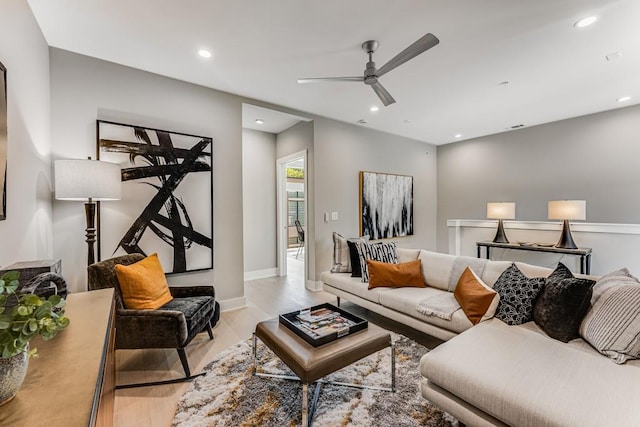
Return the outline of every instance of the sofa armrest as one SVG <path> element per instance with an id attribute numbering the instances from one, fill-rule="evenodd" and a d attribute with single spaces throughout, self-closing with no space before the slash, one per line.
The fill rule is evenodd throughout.
<path id="1" fill-rule="evenodd" d="M 116 344 L 117 348 L 137 349 L 142 348 L 173 348 L 186 346 L 189 335 L 186 320 L 183 313 L 179 311 L 163 310 L 147 310 L 117 309 L 116 314 Z"/>
<path id="2" fill-rule="evenodd" d="M 215 298 L 215 290 L 213 286 L 171 286 L 169 287 L 171 295 L 175 298 L 184 298 L 198 296 L 210 296 Z"/>

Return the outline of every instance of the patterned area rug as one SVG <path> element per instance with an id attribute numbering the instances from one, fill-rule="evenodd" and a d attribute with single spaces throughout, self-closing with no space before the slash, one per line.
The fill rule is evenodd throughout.
<path id="1" fill-rule="evenodd" d="M 295 426 L 301 424 L 301 384 L 295 381 L 251 376 L 252 356 L 251 339 L 240 343 L 221 353 L 203 369 L 207 374 L 194 380 L 179 402 L 173 425 L 182 427 L 239 426 Z M 365 390 L 333 385 L 323 385 L 312 426 L 407 426 L 453 426 L 458 423 L 451 416 L 432 405 L 421 396 L 419 389 L 419 360 L 429 350 L 404 336 L 391 333 L 396 346 L 396 392 Z M 390 383 L 390 350 L 383 350 L 330 375 L 327 380 L 387 387 Z M 276 374 L 294 375 L 264 344 L 258 341 L 258 367 L 261 372 Z M 314 386 L 309 386 L 309 396 L 313 396 Z"/>

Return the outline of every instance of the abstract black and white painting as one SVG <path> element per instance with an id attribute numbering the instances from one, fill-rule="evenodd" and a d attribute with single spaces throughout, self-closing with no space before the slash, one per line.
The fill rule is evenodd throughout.
<path id="1" fill-rule="evenodd" d="M 120 164 L 122 171 L 122 200 L 110 202 L 101 202 L 99 218 L 99 255 L 104 258 L 136 252 L 148 255 L 157 253 L 166 273 L 178 273 L 213 268 L 213 235 L 212 138 L 98 120 L 97 125 L 98 159 Z"/>
<path id="2" fill-rule="evenodd" d="M 369 235 L 372 240 L 379 239 L 413 235 L 413 177 L 409 176 L 369 172 L 360 172 L 360 235 Z"/>

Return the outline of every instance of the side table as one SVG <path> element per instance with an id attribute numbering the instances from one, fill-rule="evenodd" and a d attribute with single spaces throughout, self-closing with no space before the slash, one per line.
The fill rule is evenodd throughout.
<path id="1" fill-rule="evenodd" d="M 477 248 L 477 257 L 481 258 L 481 248 L 486 247 L 486 259 L 490 259 L 490 252 L 491 248 L 500 248 L 527 251 L 542 252 L 575 255 L 580 257 L 580 273 L 588 275 L 590 274 L 592 248 L 581 248 L 573 249 L 557 248 L 553 246 L 543 246 L 535 244 L 502 243 L 489 242 L 476 242 Z"/>

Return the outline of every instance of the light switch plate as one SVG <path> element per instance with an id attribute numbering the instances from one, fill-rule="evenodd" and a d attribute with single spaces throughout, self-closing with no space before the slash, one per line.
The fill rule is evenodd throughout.
<path id="1" fill-rule="evenodd" d="M 333 221 L 337 221 L 338 219 L 338 212 L 331 212 L 331 220 Z"/>

